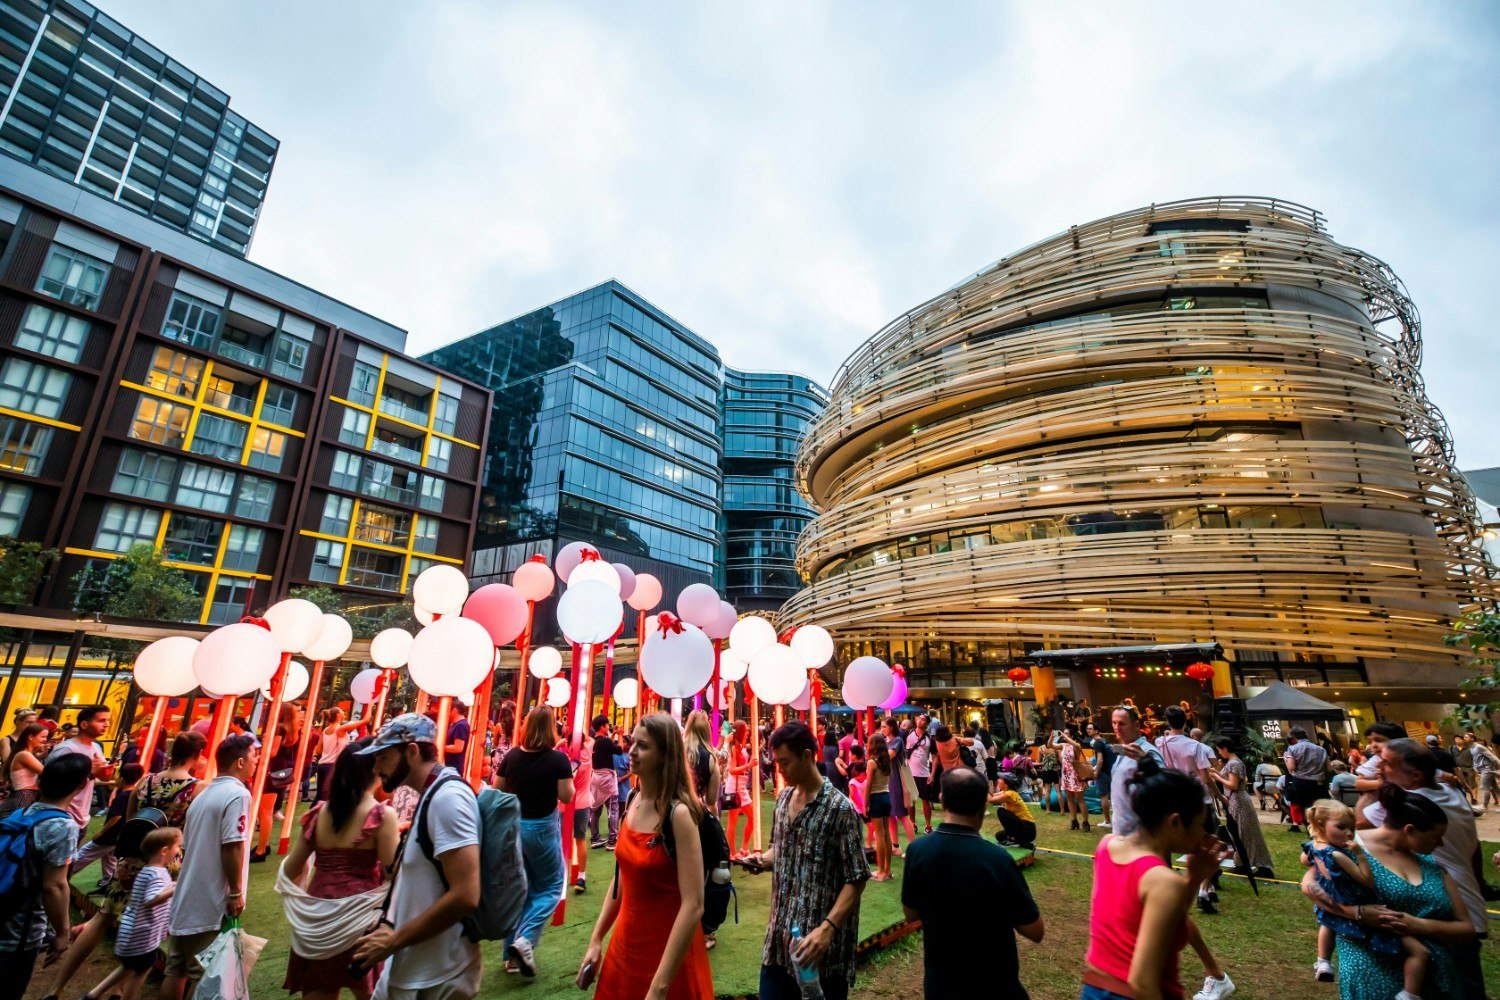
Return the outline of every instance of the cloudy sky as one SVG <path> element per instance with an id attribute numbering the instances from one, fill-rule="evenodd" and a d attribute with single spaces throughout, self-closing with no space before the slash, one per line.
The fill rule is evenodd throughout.
<path id="1" fill-rule="evenodd" d="M 1500 7 L 1480 3 L 1109 4 L 913 3 L 593 4 L 354 0 L 105 0 L 105 9 L 232 95 L 233 106 L 283 141 L 252 258 L 411 330 L 410 348 L 419 353 L 614 276 L 716 344 L 733 366 L 794 369 L 825 380 L 856 345 L 895 315 L 997 258 L 1070 225 L 1156 201 L 1215 194 L 1273 195 L 1321 208 L 1335 237 L 1386 259 L 1405 280 L 1423 315 L 1428 389 L 1453 423 L 1463 468 L 1500 465 L 1495 296 L 1500 249 L 1496 135 L 1500 135 Z"/>

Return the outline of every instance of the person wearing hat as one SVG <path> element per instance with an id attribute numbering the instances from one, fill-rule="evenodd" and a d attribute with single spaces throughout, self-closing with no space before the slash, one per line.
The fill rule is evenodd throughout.
<path id="1" fill-rule="evenodd" d="M 462 935 L 462 919 L 479 905 L 479 815 L 476 796 L 455 770 L 439 763 L 436 722 L 422 715 L 407 713 L 388 721 L 359 753 L 375 757 L 375 772 L 387 793 L 405 785 L 421 794 L 413 824 L 420 824 L 430 837 L 431 855 L 422 847 L 420 836 L 406 836 L 386 917 L 355 944 L 354 960 L 366 968 L 385 963 L 373 995 L 377 1000 L 460 1000 L 473 997 L 479 990 L 482 968 L 479 946 Z"/>

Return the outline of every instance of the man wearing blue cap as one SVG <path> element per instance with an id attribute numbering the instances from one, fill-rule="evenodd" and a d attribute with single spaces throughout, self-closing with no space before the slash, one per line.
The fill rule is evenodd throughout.
<path id="1" fill-rule="evenodd" d="M 478 945 L 463 936 L 461 922 L 479 904 L 479 816 L 476 797 L 463 780 L 441 780 L 458 772 L 439 764 L 436 724 L 425 716 L 407 713 L 388 721 L 360 754 L 375 755 L 375 771 L 387 793 L 405 785 L 421 795 L 413 821 L 414 830 L 405 838 L 387 918 L 357 942 L 354 960 L 367 967 L 386 962 L 373 996 L 377 1000 L 468 1000 L 478 992 L 482 968 Z M 421 846 L 418 827 L 431 837 L 431 854 Z"/>

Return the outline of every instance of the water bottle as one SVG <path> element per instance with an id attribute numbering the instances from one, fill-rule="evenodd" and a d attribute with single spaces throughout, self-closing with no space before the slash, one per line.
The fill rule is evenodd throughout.
<path id="1" fill-rule="evenodd" d="M 716 884 L 723 885 L 729 884 L 731 880 L 731 874 L 728 862 L 724 861 L 718 864 L 712 872 L 710 876 L 711 881 Z"/>
<path id="2" fill-rule="evenodd" d="M 795 958 L 802 936 L 800 926 L 794 925 L 792 929 L 791 949 L 792 961 L 797 981 L 803 1000 L 825 1000 L 825 994 L 822 988 L 818 971 L 816 965 L 803 967 Z"/>

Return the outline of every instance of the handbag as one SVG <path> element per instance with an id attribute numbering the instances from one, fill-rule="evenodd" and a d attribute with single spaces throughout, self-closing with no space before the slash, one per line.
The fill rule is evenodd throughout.
<path id="1" fill-rule="evenodd" d="M 290 787 L 293 781 L 294 769 L 289 767 L 270 771 L 267 775 L 267 788 L 274 791 L 284 790 Z"/>
<path id="2" fill-rule="evenodd" d="M 1094 779 L 1096 775 L 1095 768 L 1088 760 L 1081 750 L 1075 756 L 1073 767 L 1075 775 L 1080 781 L 1089 781 Z"/>

